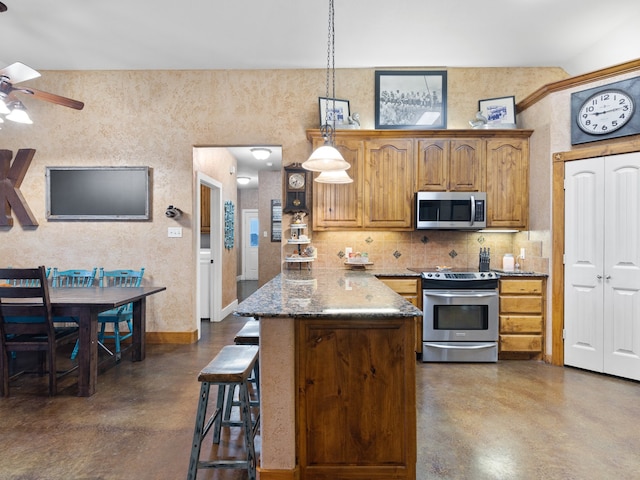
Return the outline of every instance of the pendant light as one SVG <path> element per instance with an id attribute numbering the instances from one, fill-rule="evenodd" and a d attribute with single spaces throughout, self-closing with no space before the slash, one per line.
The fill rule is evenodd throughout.
<path id="1" fill-rule="evenodd" d="M 347 174 L 346 170 L 335 170 L 333 171 L 325 171 L 320 173 L 314 180 L 315 182 L 322 183 L 343 184 L 352 183 L 353 179 Z"/>
<path id="2" fill-rule="evenodd" d="M 334 0 L 329 0 L 328 40 L 327 45 L 326 95 L 328 100 L 325 104 L 325 117 L 326 121 L 325 125 L 321 125 L 321 133 L 324 139 L 324 144 L 315 150 L 311 155 L 308 160 L 302 163 L 302 167 L 307 170 L 318 172 L 339 171 L 344 171 L 350 167 L 350 163 L 346 162 L 340 153 L 333 145 L 333 136 L 335 129 L 335 115 L 329 115 L 329 104 L 332 103 L 332 109 L 335 110 L 335 37 L 334 14 Z M 330 81 L 331 79 L 332 91 L 330 92 Z M 326 181 L 322 183 L 333 183 Z M 329 123 L 331 118 L 332 125 Z"/>

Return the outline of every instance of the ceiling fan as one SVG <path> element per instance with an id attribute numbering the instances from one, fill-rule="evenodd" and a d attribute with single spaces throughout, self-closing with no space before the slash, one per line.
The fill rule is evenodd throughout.
<path id="1" fill-rule="evenodd" d="M 16 87 L 13 85 L 29 80 L 40 77 L 40 73 L 28 66 L 19 62 L 16 62 L 0 70 L 0 100 L 6 108 L 4 111 L 9 110 L 13 107 L 24 110 L 24 106 L 15 94 L 18 93 L 27 95 L 31 95 L 35 98 L 74 109 L 81 110 L 84 106 L 83 102 L 46 92 L 30 87 Z M 5 6 L 1 2 L 0 7 Z M 4 106 L 0 105 L 0 110 Z"/>
<path id="2" fill-rule="evenodd" d="M 7 11 L 7 8 L 5 4 L 1 2 L 0 3 L 0 12 L 4 12 Z"/>

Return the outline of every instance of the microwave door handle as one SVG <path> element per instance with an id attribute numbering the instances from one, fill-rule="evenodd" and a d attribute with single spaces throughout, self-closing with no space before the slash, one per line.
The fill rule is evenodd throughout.
<path id="1" fill-rule="evenodd" d="M 471 226 L 475 225 L 474 224 L 475 217 L 476 211 L 476 207 L 474 194 L 470 196 L 471 200 Z"/>
<path id="2" fill-rule="evenodd" d="M 480 298 L 493 297 L 497 296 L 497 292 L 490 290 L 486 292 L 470 292 L 456 291 L 455 293 L 445 292 L 441 293 L 431 292 L 425 292 L 426 297 L 427 296 L 439 297 L 444 298 L 454 298 L 458 297 L 473 298 Z"/>

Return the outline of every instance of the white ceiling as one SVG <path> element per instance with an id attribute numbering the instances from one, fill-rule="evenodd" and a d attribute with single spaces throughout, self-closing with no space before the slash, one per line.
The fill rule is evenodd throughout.
<path id="1" fill-rule="evenodd" d="M 0 59 L 4 65 L 20 61 L 38 70 L 170 69 L 237 69 L 326 68 L 328 0 L 58 0 L 3 0 L 9 11 L 0 14 L 0 30 L 4 39 L 0 46 Z M 638 58 L 640 6 L 637 0 L 441 0 L 335 0 L 336 67 L 451 67 L 560 66 L 573 75 Z"/>

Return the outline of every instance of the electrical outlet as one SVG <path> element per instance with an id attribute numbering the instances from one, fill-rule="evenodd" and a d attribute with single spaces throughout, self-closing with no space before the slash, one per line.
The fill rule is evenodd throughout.
<path id="1" fill-rule="evenodd" d="M 171 238 L 181 238 L 182 236 L 182 227 L 169 227 L 168 230 L 168 237 Z"/>

